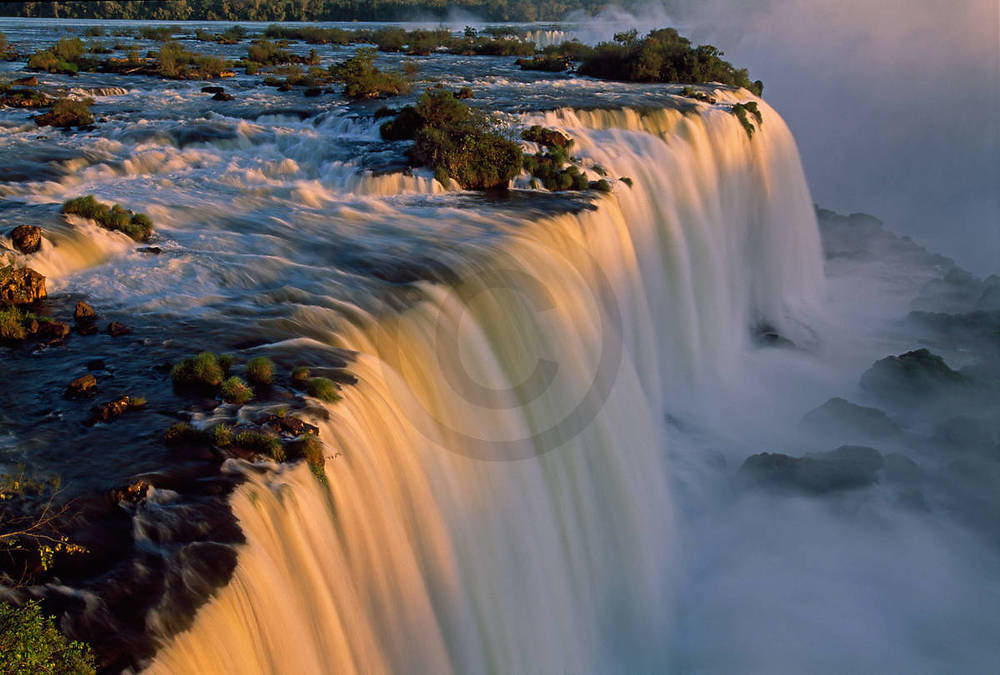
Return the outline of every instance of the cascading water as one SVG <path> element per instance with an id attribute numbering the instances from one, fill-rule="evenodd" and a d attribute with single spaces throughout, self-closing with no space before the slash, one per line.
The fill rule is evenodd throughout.
<path id="1" fill-rule="evenodd" d="M 735 117 L 717 107 L 686 115 L 673 110 L 561 110 L 543 115 L 545 125 L 563 128 L 576 139 L 575 151 L 614 175 L 631 177 L 589 210 L 549 217 L 510 230 L 481 256 L 458 268 L 449 283 L 422 282 L 408 287 L 400 313 L 346 311 L 329 340 L 358 354 L 351 371 L 360 379 L 319 423 L 327 448 L 325 484 L 303 467 L 266 473 L 232 466 L 249 474 L 231 501 L 247 540 L 232 581 L 199 611 L 192 629 L 168 641 L 149 670 L 154 673 L 263 672 L 640 672 L 665 668 L 670 661 L 673 537 L 665 413 L 693 403 L 738 369 L 752 328 L 763 322 L 804 343 L 822 284 L 821 250 L 812 206 L 793 139 L 778 114 L 762 103 L 764 122 L 751 140 Z"/>

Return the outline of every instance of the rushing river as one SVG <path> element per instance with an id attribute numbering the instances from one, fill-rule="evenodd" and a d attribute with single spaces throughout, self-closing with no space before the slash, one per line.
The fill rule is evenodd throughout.
<path id="1" fill-rule="evenodd" d="M 728 108 L 753 95 L 712 86 L 713 105 L 681 97 L 679 85 L 634 85 L 522 71 L 507 57 L 419 56 L 416 93 L 433 83 L 473 89 L 471 104 L 500 114 L 514 131 L 536 123 L 565 131 L 591 180 L 607 172 L 611 193 L 546 193 L 519 177 L 509 195 L 489 196 L 445 188 L 424 170 L 401 174 L 401 145 L 381 141 L 373 114 L 384 102 L 350 104 L 337 95 L 279 91 L 241 73 L 223 83 L 233 101 L 214 101 L 199 83 L 107 74 L 39 75 L 41 87 L 94 98 L 95 128 L 71 133 L 36 128 L 28 110 L 0 109 L 0 225 L 41 225 L 47 242 L 24 262 L 48 277 L 52 297 L 82 298 L 134 329 L 124 341 L 73 336 L 65 349 L 7 356 L 0 460 L 60 474 L 70 491 L 106 490 L 179 465 L 159 438 L 183 408 L 161 365 L 206 348 L 349 373 L 339 403 L 311 402 L 307 413 L 325 442 L 327 483 L 316 481 L 307 466 L 227 460 L 221 471 L 239 485 L 217 497 L 158 482 L 132 516 L 133 567 L 52 582 L 45 593 L 65 597 L 64 629 L 85 638 L 101 631 L 108 666 L 160 673 L 485 672 L 985 672 L 994 661 L 1000 627 L 996 490 L 1000 459 L 993 392 L 962 413 L 986 420 L 985 445 L 971 449 L 938 431 L 956 413 L 880 399 L 857 382 L 876 359 L 929 345 L 954 367 L 974 367 L 997 346 L 918 326 L 908 314 L 914 301 L 938 313 L 995 312 L 986 299 L 955 307 L 926 290 L 958 269 L 862 218 L 853 230 L 828 213 L 821 233 L 794 139 L 779 114 L 760 99 L 763 121 L 751 138 Z M 876 447 L 914 459 L 926 472 L 919 484 L 894 482 L 887 468 L 872 486 L 820 495 L 778 494 L 740 484 L 737 471 L 748 456 L 767 450 L 797 456 L 858 442 L 847 427 L 815 433 L 799 423 L 804 414 L 836 396 L 888 410 L 902 430 Z M 97 355 L 113 364 L 101 386 L 147 394 L 149 409 L 105 426 L 83 427 L 71 404 L 52 395 Z M 123 236 L 58 213 L 63 200 L 86 194 L 148 213 L 156 222 L 155 256 Z M 87 24 L 2 20 L 0 26 L 14 45 L 39 48 Z M 205 500 L 234 519 L 181 535 L 193 503 Z M 189 49 L 236 58 L 247 47 L 182 40 Z M 354 52 L 352 48 L 316 46 L 323 67 Z M 185 557 L 212 544 L 235 552 L 235 567 L 223 556 Z M 551 27 L 536 27 L 539 42 L 562 39 Z M 131 596 L 146 603 L 136 617 L 124 615 Z M 962 454 L 973 468 L 955 468 L 947 452 Z M 24 62 L 0 63 L 0 73 L 14 75 Z M 395 66 L 399 57 L 379 55 L 379 66 Z M 157 649 L 129 647 L 148 638 Z"/>

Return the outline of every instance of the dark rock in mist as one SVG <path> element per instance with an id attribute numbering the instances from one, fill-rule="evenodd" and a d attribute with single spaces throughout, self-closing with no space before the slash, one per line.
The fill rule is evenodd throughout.
<path id="1" fill-rule="evenodd" d="M 885 456 L 884 476 L 889 483 L 895 483 L 906 484 L 918 482 L 923 478 L 923 473 L 919 465 L 908 457 L 900 453 L 890 453 Z"/>
<path id="2" fill-rule="evenodd" d="M 878 361 L 862 375 L 860 385 L 865 389 L 891 400 L 899 400 L 910 403 L 925 402 L 929 399 L 956 392 L 968 384 L 968 379 L 960 373 L 950 368 L 943 358 L 925 349 L 919 349 L 896 356 L 890 356 Z"/>
<path id="3" fill-rule="evenodd" d="M 30 254 L 39 250 L 41 246 L 41 228 L 31 225 L 20 225 L 12 230 L 10 235 L 13 246 L 20 252 L 24 254 Z"/>
<path id="4" fill-rule="evenodd" d="M 770 489 L 811 494 L 822 494 L 865 487 L 876 482 L 878 471 L 884 467 L 884 460 L 877 450 L 864 446 L 842 446 L 830 452 L 810 454 L 803 457 L 795 457 L 778 453 L 762 453 L 751 456 L 745 461 L 740 470 L 741 476 L 751 483 Z"/>
<path id="5" fill-rule="evenodd" d="M 802 425 L 817 433 L 830 437 L 855 436 L 876 439 L 880 439 L 900 434 L 901 428 L 880 409 L 856 405 L 842 398 L 836 397 L 829 400 L 821 406 L 807 413 L 802 420 Z"/>
<path id="6" fill-rule="evenodd" d="M 979 418 L 968 415 L 959 415 L 945 420 L 934 426 L 934 439 L 954 449 L 981 452 L 989 452 L 996 448 L 1000 438 L 1000 421 L 994 417 Z"/>
<path id="7" fill-rule="evenodd" d="M 783 336 L 779 332 L 777 328 L 767 323 L 761 323 L 754 329 L 752 338 L 755 345 L 766 347 L 795 347 L 794 342 Z"/>

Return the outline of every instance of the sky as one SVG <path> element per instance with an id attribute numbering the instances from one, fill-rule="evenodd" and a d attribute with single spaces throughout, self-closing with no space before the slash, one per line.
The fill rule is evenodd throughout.
<path id="1" fill-rule="evenodd" d="M 821 206 L 844 212 L 862 211 L 877 216 L 892 229 L 912 237 L 982 276 L 1000 271 L 1000 0 L 668 0 L 625 12 L 609 9 L 602 18 L 643 27 L 676 25 L 697 43 L 708 42 L 721 47 L 734 64 L 749 67 L 752 78 L 765 81 L 764 97 L 782 114 L 795 134 L 815 201 Z"/>

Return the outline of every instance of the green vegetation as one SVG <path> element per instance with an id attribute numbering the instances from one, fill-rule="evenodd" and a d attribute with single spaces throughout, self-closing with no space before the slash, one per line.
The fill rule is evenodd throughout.
<path id="1" fill-rule="evenodd" d="M 756 102 L 751 101 L 749 102 L 734 104 L 731 111 L 739 120 L 751 139 L 755 130 L 752 122 L 750 121 L 749 116 L 752 115 L 757 122 L 758 128 L 762 123 L 762 115 Z"/>
<path id="2" fill-rule="evenodd" d="M 171 377 L 175 387 L 190 388 L 213 391 L 222 385 L 228 368 L 223 367 L 218 356 L 211 352 L 203 352 L 193 357 L 189 357 L 184 359 L 172 368 Z"/>
<path id="3" fill-rule="evenodd" d="M 413 140 L 414 144 L 409 153 L 410 162 L 416 166 L 426 166 L 435 171 L 435 175 L 454 179 L 465 189 L 483 190 L 503 188 L 521 171 L 522 155 L 519 144 L 501 134 L 497 124 L 487 113 L 471 108 L 460 101 L 449 91 L 441 88 L 424 91 L 416 106 L 404 107 L 395 117 L 380 127 L 381 136 L 387 140 Z"/>
<path id="4" fill-rule="evenodd" d="M 301 389 L 305 388 L 310 377 L 310 371 L 308 367 L 300 366 L 292 370 L 291 375 L 291 379 L 293 386 Z"/>
<path id="5" fill-rule="evenodd" d="M 409 91 L 410 85 L 404 74 L 392 71 L 382 71 L 374 65 L 375 52 L 374 48 L 361 48 L 356 51 L 355 55 L 345 61 L 331 65 L 330 72 L 334 80 L 344 84 L 344 96 L 356 100 L 400 95 Z"/>
<path id="6" fill-rule="evenodd" d="M 83 56 L 87 51 L 86 45 L 80 38 L 62 38 L 53 46 L 45 50 L 38 51 L 29 58 L 27 68 L 31 70 L 74 75 L 82 69 L 87 69 L 89 65 Z"/>
<path id="7" fill-rule="evenodd" d="M 168 428 L 163 437 L 164 442 L 167 446 L 174 447 L 199 447 L 207 445 L 210 441 L 210 435 L 204 431 L 196 428 L 185 422 L 178 422 Z"/>
<path id="8" fill-rule="evenodd" d="M 0 307 L 0 340 L 9 342 L 24 340 L 27 336 L 27 331 L 24 324 L 28 314 L 18 307 L 14 306 Z"/>
<path id="9" fill-rule="evenodd" d="M 310 378 L 306 383 L 306 390 L 309 395 L 326 402 L 337 402 L 341 397 L 336 385 L 332 380 L 322 377 Z"/>
<path id="10" fill-rule="evenodd" d="M 516 64 L 523 70 L 550 72 L 561 72 L 569 70 L 571 66 L 570 60 L 567 56 L 561 55 L 543 55 L 545 54 L 527 58 L 521 58 L 517 59 Z"/>
<path id="11" fill-rule="evenodd" d="M 272 384 L 274 368 L 274 363 L 269 359 L 265 357 L 257 357 L 249 361 L 247 365 L 246 372 L 247 379 L 253 384 L 266 386 Z"/>
<path id="12" fill-rule="evenodd" d="M 278 462 L 284 462 L 286 458 L 285 451 L 278 437 L 272 434 L 251 430 L 244 430 L 238 432 L 232 439 L 232 445 L 247 452 L 266 455 Z"/>
<path id="13" fill-rule="evenodd" d="M 585 56 L 578 70 L 580 74 L 603 79 L 637 82 L 678 82 L 695 83 L 716 82 L 745 88 L 758 95 L 762 93 L 763 83 L 759 81 L 751 82 L 746 69 L 737 69 L 721 58 L 724 54 L 714 46 L 704 45 L 693 47 L 688 39 L 681 36 L 672 27 L 653 31 L 641 39 L 635 30 L 615 35 L 614 41 L 598 44 L 590 55 Z"/>
<path id="14" fill-rule="evenodd" d="M 315 477 L 324 484 L 327 480 L 325 472 L 323 449 L 323 443 L 315 436 L 309 435 L 289 443 L 287 447 L 288 456 L 293 459 L 305 459 Z"/>
<path id="15" fill-rule="evenodd" d="M 64 128 L 79 127 L 92 125 L 95 121 L 89 107 L 95 102 L 91 98 L 81 99 L 63 98 L 56 100 L 49 112 L 35 117 L 36 124 L 40 126 L 50 126 Z"/>
<path id="16" fill-rule="evenodd" d="M 167 79 L 208 79 L 220 77 L 226 70 L 226 63 L 221 57 L 200 54 L 185 50 L 180 43 L 173 40 L 167 40 L 160 48 L 157 54 L 157 60 L 156 73 Z"/>
<path id="17" fill-rule="evenodd" d="M 688 98 L 692 98 L 697 100 L 711 104 L 715 104 L 717 102 L 715 98 L 704 92 L 696 90 L 689 86 L 685 86 L 682 90 L 681 95 Z"/>
<path id="18" fill-rule="evenodd" d="M 65 201 L 62 208 L 62 213 L 76 215 L 93 220 L 99 225 L 107 229 L 121 231 L 134 240 L 140 242 L 148 241 L 153 231 L 153 225 L 151 220 L 147 215 L 140 213 L 135 213 L 117 204 L 109 206 L 96 200 L 92 194 Z"/>
<path id="19" fill-rule="evenodd" d="M 220 390 L 220 395 L 225 402 L 242 405 L 253 399 L 254 393 L 244 380 L 236 376 L 232 376 L 222 382 Z"/>
<path id="20" fill-rule="evenodd" d="M 68 640 L 57 630 L 53 617 L 44 615 L 38 602 L 30 601 L 20 607 L 0 601 L 0 673 L 23 673 L 65 675 L 77 675 L 94 674 L 96 670 L 93 656 L 89 647 L 82 643 Z"/>
<path id="21" fill-rule="evenodd" d="M 233 443 L 233 428 L 229 425 L 225 423 L 221 423 L 212 428 L 211 433 L 212 440 L 215 445 L 219 447 L 227 447 Z"/>
<path id="22" fill-rule="evenodd" d="M 248 60 L 263 65 L 274 65 L 286 63 L 297 63 L 301 58 L 289 52 L 281 49 L 274 43 L 266 39 L 256 40 L 248 47 Z"/>

